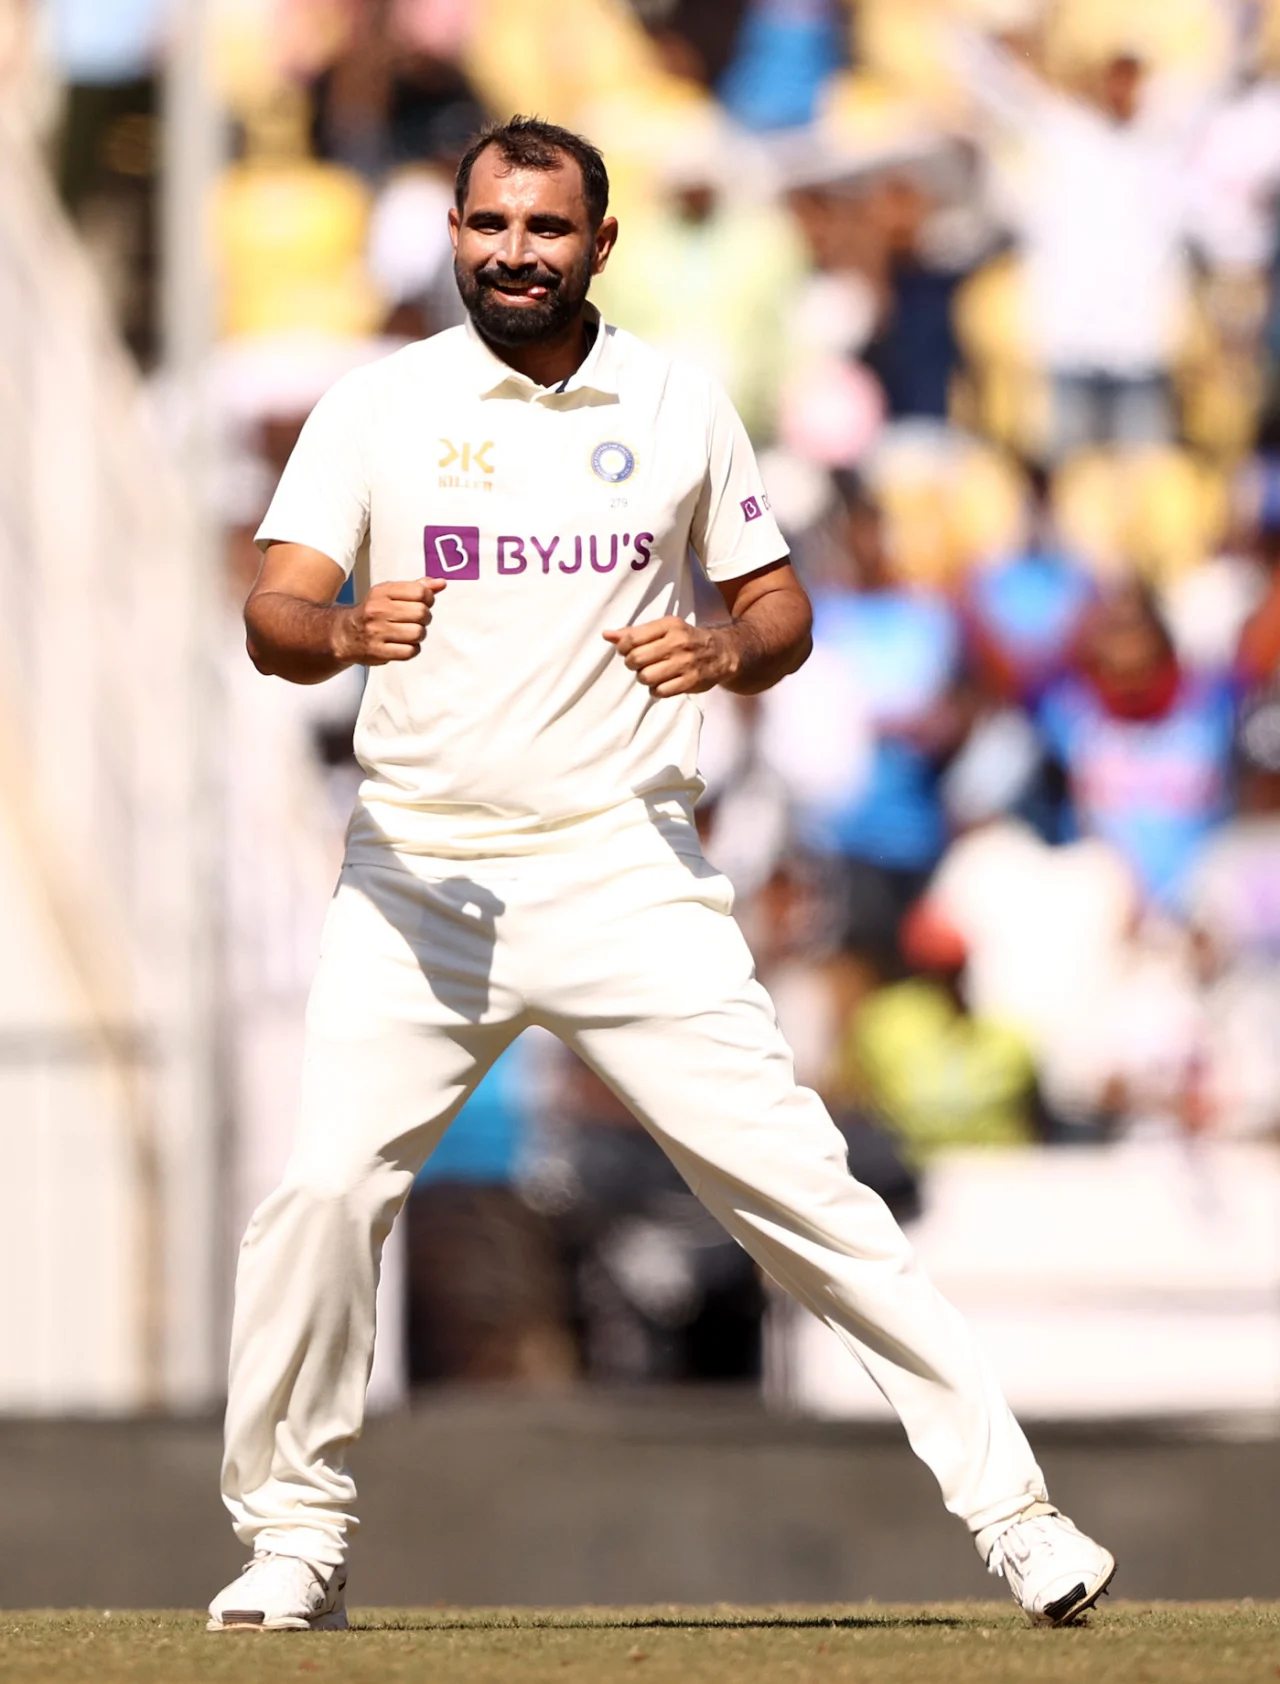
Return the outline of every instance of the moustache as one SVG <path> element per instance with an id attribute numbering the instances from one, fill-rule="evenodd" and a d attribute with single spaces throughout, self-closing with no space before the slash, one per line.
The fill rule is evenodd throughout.
<path id="1" fill-rule="evenodd" d="M 549 293 L 557 289 L 561 283 L 561 277 L 551 272 L 538 269 L 512 271 L 487 268 L 483 268 L 475 272 L 475 278 L 478 285 L 493 290 L 499 290 L 508 286 L 537 286 L 543 288 Z"/>

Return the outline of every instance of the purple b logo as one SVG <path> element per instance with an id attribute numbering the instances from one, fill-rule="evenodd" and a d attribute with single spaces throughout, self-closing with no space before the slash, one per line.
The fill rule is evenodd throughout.
<path id="1" fill-rule="evenodd" d="M 429 525 L 424 528 L 425 573 L 427 577 L 438 579 L 478 579 L 480 575 L 479 554 L 479 529 L 475 526 L 441 526 Z"/>
<path id="2" fill-rule="evenodd" d="M 758 499 L 754 497 L 748 497 L 740 503 L 746 521 L 752 521 L 760 517 L 761 509 Z"/>

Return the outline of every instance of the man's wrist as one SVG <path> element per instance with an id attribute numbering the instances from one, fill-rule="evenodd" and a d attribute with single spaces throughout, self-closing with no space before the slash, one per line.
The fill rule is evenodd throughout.
<path id="1" fill-rule="evenodd" d="M 730 684 L 741 675 L 743 655 L 740 627 L 733 621 L 710 628 L 715 656 L 715 683 L 722 685 Z"/>
<path id="2" fill-rule="evenodd" d="M 353 643 L 352 611 L 350 607 L 335 605 L 327 610 L 329 652 L 335 660 L 349 664 L 357 658 Z"/>
<path id="3" fill-rule="evenodd" d="M 715 681 L 724 688 L 735 689 L 747 681 L 759 652 L 759 642 L 753 628 L 741 620 L 733 620 L 717 628 L 721 671 Z"/>

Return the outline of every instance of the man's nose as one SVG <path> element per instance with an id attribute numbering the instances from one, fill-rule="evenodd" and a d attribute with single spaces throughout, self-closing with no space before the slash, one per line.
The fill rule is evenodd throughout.
<path id="1" fill-rule="evenodd" d="M 518 270 L 536 265 L 536 253 L 532 250 L 527 229 L 513 225 L 504 231 L 504 235 L 496 254 L 496 261 L 505 268 L 512 270 Z"/>

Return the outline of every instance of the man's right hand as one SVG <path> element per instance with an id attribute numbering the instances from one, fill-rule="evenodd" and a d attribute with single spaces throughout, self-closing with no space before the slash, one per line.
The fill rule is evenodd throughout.
<path id="1" fill-rule="evenodd" d="M 362 602 L 336 613 L 333 623 L 333 655 L 342 663 L 376 666 L 413 659 L 423 642 L 436 595 L 446 587 L 446 581 L 425 578 L 384 582 L 373 586 Z"/>
<path id="2" fill-rule="evenodd" d="M 445 581 L 423 578 L 384 582 L 373 586 L 363 601 L 353 606 L 338 606 L 335 601 L 346 575 L 338 563 L 318 550 L 292 542 L 270 542 L 259 575 L 244 609 L 248 651 L 258 671 L 300 684 L 318 684 L 354 664 L 377 666 L 412 659 L 423 642 L 435 598 Z"/>

